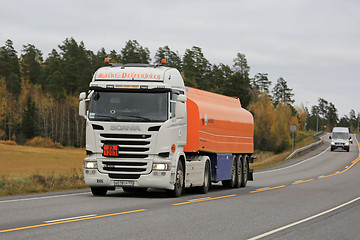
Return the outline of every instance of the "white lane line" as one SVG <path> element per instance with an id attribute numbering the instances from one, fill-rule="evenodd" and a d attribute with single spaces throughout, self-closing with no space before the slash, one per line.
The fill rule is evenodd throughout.
<path id="1" fill-rule="evenodd" d="M 270 235 L 281 231 L 286 229 L 300 224 L 311 220 L 313 219 L 329 213 L 346 206 L 360 200 L 360 197 L 357 197 L 357 198 L 333 208 L 320 213 L 304 219 L 290 224 L 276 229 L 262 234 L 248 239 L 249 240 L 256 240 Z"/>
<path id="2" fill-rule="evenodd" d="M 350 166 L 346 166 L 345 169 L 346 169 Z"/>
<path id="3" fill-rule="evenodd" d="M 0 201 L 0 203 L 7 203 L 16 202 L 27 201 L 34 200 L 49 199 L 54 198 L 67 197 L 71 196 L 82 195 L 89 194 L 89 192 L 85 192 L 85 193 L 66 194 L 60 195 L 48 196 L 44 197 L 28 198 L 18 199 L 8 200 L 4 200 Z"/>
<path id="4" fill-rule="evenodd" d="M 65 221 L 77 219 L 91 217 L 98 216 L 95 214 L 90 214 L 92 215 L 87 215 L 75 217 L 61 219 L 53 220 L 45 221 L 42 223 L 51 223 Z"/>
<path id="5" fill-rule="evenodd" d="M 259 191 L 267 189 L 269 189 L 269 187 L 263 187 L 265 188 L 260 188 L 255 190 L 255 191 Z"/>
<path id="6" fill-rule="evenodd" d="M 254 172 L 254 174 L 259 174 L 268 173 L 276 171 L 278 171 L 290 168 L 301 164 L 311 160 L 321 155 L 327 151 L 331 147 L 326 148 L 323 152 L 322 152 L 317 155 L 310 158 L 289 166 L 277 169 L 275 169 L 267 171 L 258 172 Z"/>
<path id="7" fill-rule="evenodd" d="M 293 183 L 303 182 L 303 180 L 298 180 Z"/>

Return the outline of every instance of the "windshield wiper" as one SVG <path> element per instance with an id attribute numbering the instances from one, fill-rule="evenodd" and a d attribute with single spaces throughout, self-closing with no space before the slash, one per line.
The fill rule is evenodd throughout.
<path id="1" fill-rule="evenodd" d="M 105 118 L 118 121 L 119 119 L 113 116 L 106 115 L 96 114 L 93 118 L 97 119 L 96 118 L 98 117 Z"/>

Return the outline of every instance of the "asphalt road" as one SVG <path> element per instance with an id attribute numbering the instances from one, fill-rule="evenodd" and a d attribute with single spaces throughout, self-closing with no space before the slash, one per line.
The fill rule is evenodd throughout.
<path id="1" fill-rule="evenodd" d="M 208 194 L 204 195 L 189 192 L 179 198 L 168 198 L 164 192 L 151 190 L 146 193 L 125 193 L 120 190 L 109 192 L 106 197 L 95 197 L 87 190 L 0 198 L 0 239 L 148 239 L 307 239 L 360 239 L 360 161 L 358 142 L 354 141 L 349 152 L 338 151 L 330 152 L 328 138 L 324 136 L 325 144 L 316 150 L 304 156 L 292 160 L 274 168 L 255 173 L 253 182 L 248 182 L 247 188 L 235 189 L 224 189 L 219 185 L 214 185 Z"/>

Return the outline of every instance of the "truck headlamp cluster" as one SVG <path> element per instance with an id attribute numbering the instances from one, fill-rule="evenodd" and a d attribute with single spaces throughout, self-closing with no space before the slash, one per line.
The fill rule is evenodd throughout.
<path id="1" fill-rule="evenodd" d="M 97 166 L 97 162 L 93 161 L 85 161 L 84 166 L 85 169 L 95 169 L 99 166 Z"/>
<path id="2" fill-rule="evenodd" d="M 169 171 L 171 167 L 172 166 L 168 163 L 153 163 L 153 170 L 160 171 Z"/>

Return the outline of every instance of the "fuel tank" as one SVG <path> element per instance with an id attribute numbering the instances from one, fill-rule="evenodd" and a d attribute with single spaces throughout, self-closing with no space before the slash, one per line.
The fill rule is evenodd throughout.
<path id="1" fill-rule="evenodd" d="M 196 152 L 227 153 L 246 153 L 251 154 L 254 150 L 253 136 L 254 132 L 254 123 L 252 114 L 241 106 L 240 100 L 236 97 L 230 97 L 210 92 L 189 87 L 186 87 L 187 105 L 187 143 L 184 148 L 184 152 Z"/>

